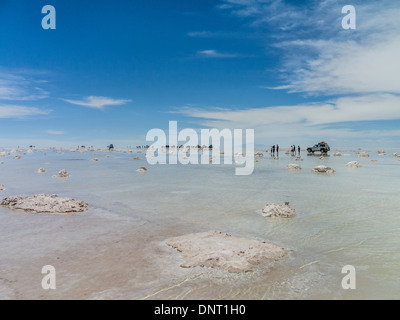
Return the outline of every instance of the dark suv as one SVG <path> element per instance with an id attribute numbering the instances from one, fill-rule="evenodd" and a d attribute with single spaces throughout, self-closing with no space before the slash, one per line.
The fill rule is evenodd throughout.
<path id="1" fill-rule="evenodd" d="M 325 142 L 319 142 L 319 143 L 315 145 L 312 147 L 307 148 L 308 153 L 321 152 L 321 154 L 323 153 L 327 154 L 326 153 L 331 150 L 330 149 L 329 145 Z"/>

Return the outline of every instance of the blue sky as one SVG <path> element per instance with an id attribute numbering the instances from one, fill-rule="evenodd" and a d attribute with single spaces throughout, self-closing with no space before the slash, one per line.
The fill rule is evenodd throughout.
<path id="1" fill-rule="evenodd" d="M 278 143 L 283 147 L 293 144 L 310 145 L 320 140 L 326 140 L 339 147 L 379 146 L 400 147 L 400 4 L 397 0 L 369 1 L 318 0 L 313 1 L 255 0 L 134 0 L 128 1 L 0 0 L 0 146 L 74 146 L 84 144 L 102 147 L 112 143 L 118 146 L 146 144 L 145 138 L 147 131 L 153 128 L 167 129 L 169 120 L 178 120 L 178 128 L 255 128 L 256 144 L 268 146 Z M 341 25 L 343 5 L 351 4 L 356 8 L 357 30 L 344 30 Z M 49 4 L 56 8 L 56 30 L 44 30 L 41 25 L 43 6 Z"/>

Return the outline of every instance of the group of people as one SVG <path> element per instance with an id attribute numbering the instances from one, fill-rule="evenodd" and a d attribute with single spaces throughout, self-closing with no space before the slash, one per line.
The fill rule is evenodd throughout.
<path id="1" fill-rule="evenodd" d="M 294 145 L 291 146 L 291 151 L 292 155 L 296 155 L 296 146 Z M 298 153 L 299 156 L 300 154 L 301 149 L 300 146 L 297 147 Z"/>
<path id="2" fill-rule="evenodd" d="M 296 154 L 296 147 L 295 145 L 291 145 L 293 146 L 290 146 L 290 151 L 294 157 Z M 297 148 L 298 155 L 300 155 L 300 146 L 297 146 Z"/>
<path id="3" fill-rule="evenodd" d="M 275 156 L 275 151 L 276 153 L 276 155 L 279 156 L 279 146 L 277 143 L 276 147 L 274 144 L 271 148 L 271 150 L 270 152 L 271 156 Z M 296 147 L 297 146 L 293 145 L 291 147 L 291 153 L 292 155 L 296 155 Z M 297 148 L 298 155 L 300 155 L 300 153 L 301 149 L 299 145 Z"/>
<path id="4" fill-rule="evenodd" d="M 271 148 L 271 156 L 275 156 L 275 150 L 277 154 L 278 157 L 279 155 L 279 146 L 277 143 L 276 147 L 274 144 Z"/>

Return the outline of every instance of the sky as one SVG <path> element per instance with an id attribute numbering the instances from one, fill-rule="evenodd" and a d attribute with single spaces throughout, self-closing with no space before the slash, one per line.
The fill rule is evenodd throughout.
<path id="1" fill-rule="evenodd" d="M 96 0 L 0 0 L 0 146 L 74 147 L 80 145 L 106 146 L 111 143 L 118 147 L 152 144 L 146 141 L 146 133 L 153 128 L 168 129 L 169 121 L 178 121 L 178 128 L 255 129 L 255 146 L 266 147 L 277 144 L 283 147 L 294 144 L 306 147 L 325 140 L 333 147 L 400 147 L 400 2 L 396 0 L 308 0 L 300 1 L 278 0 Z M 356 10 L 356 29 L 344 29 L 342 7 L 351 4 Z M 41 11 L 46 4 L 55 7 L 56 29 L 43 29 L 42 20 L 47 15 Z"/>

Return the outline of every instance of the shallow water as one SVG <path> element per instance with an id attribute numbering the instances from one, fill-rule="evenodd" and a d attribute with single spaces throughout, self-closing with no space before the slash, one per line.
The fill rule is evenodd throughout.
<path id="1" fill-rule="evenodd" d="M 235 165 L 148 165 L 142 154 L 111 153 L 109 158 L 98 152 L 58 154 L 49 149 L 46 153 L 26 154 L 22 159 L 0 158 L 0 182 L 8 188 L 0 194 L 2 198 L 9 195 L 31 195 L 39 193 L 55 193 L 61 196 L 74 197 L 89 203 L 92 208 L 85 216 L 79 216 L 79 233 L 68 237 L 70 247 L 99 234 L 108 234 L 117 226 L 116 235 L 130 226 L 169 224 L 174 234 L 215 230 L 275 242 L 288 250 L 288 257 L 276 266 L 259 265 L 252 273 L 237 274 L 215 271 L 211 274 L 203 270 L 156 283 L 137 291 L 125 292 L 123 297 L 138 299 L 143 298 L 212 299 L 216 298 L 263 299 L 397 299 L 400 295 L 400 201 L 399 193 L 400 179 L 399 160 L 388 155 L 398 150 L 387 150 L 387 156 L 378 156 L 374 150 L 369 158 L 359 158 L 350 151 L 341 157 L 326 157 L 323 161 L 317 156 L 302 155 L 304 161 L 297 161 L 281 152 L 280 159 L 276 161 L 267 154 L 256 163 L 254 173 L 249 176 L 235 176 Z M 40 217 L 0 208 L 0 223 L 2 244 L 0 266 L 9 271 L 11 263 L 18 263 L 19 259 L 41 255 L 46 250 L 58 250 L 65 245 L 65 239 L 55 237 L 56 229 L 72 223 L 69 217 Z M 259 211 L 268 202 L 283 203 L 287 201 L 298 212 L 295 219 L 264 218 Z M 341 287 L 342 269 L 346 265 L 353 265 L 356 270 L 356 290 L 345 290 Z M 310 170 L 321 163 L 337 170 L 333 175 L 314 174 Z M 66 181 L 51 177 L 64 167 L 72 175 Z M 302 165 L 302 171 L 292 172 L 285 169 L 290 162 Z M 346 164 L 355 159 L 363 165 L 358 169 L 347 168 Z M 39 243 L 34 250 L 25 251 L 27 241 Z M 144 175 L 135 171 L 142 165 L 149 169 Z M 41 166 L 48 172 L 41 174 L 35 172 Z M 142 160 L 131 160 L 138 155 Z M 90 162 L 95 156 L 99 162 Z"/>

